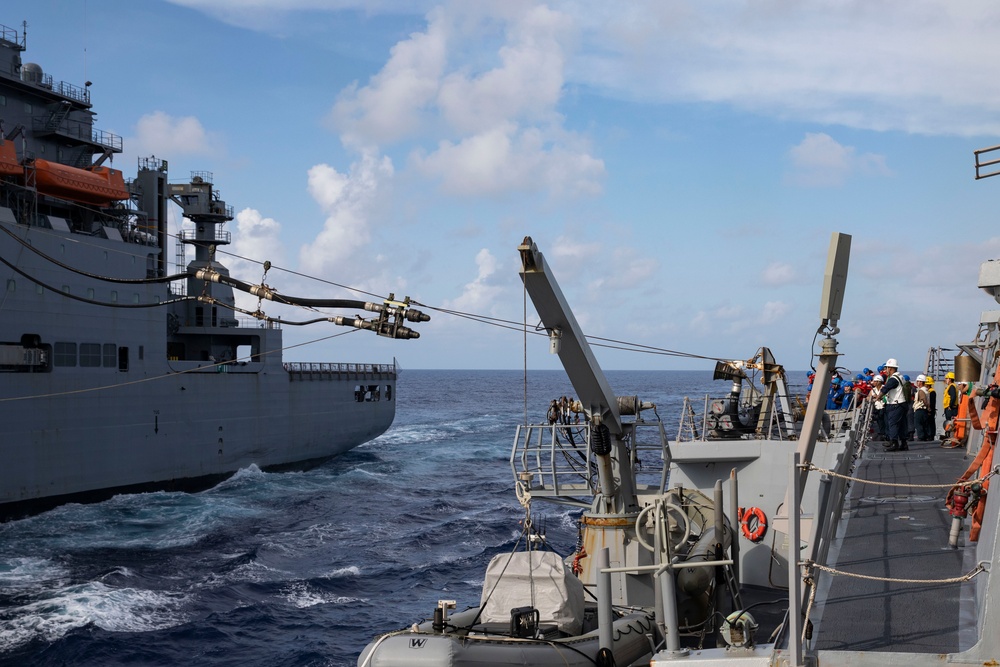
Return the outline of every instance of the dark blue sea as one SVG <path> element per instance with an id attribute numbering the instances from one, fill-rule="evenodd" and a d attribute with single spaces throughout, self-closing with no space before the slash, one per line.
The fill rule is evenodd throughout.
<path id="1" fill-rule="evenodd" d="M 514 549 L 524 514 L 513 495 L 509 455 L 516 425 L 524 421 L 543 422 L 549 400 L 574 393 L 562 371 L 530 372 L 526 385 L 522 371 L 404 371 L 399 378 L 396 422 L 384 436 L 310 471 L 277 474 L 246 468 L 211 490 L 196 494 L 158 493 L 119 496 L 101 504 L 65 506 L 31 518 L 0 524 L 0 665 L 354 666 L 361 649 L 376 635 L 431 616 L 437 599 L 456 599 L 460 608 L 478 603 L 485 566 L 493 555 Z M 706 393 L 725 394 L 729 384 L 713 381 L 707 371 L 608 372 L 613 392 L 654 402 L 672 437 L 677 428 L 684 395 L 700 401 Z M 536 521 L 543 516 L 549 541 L 566 556 L 576 544 L 575 512 L 536 501 Z"/>

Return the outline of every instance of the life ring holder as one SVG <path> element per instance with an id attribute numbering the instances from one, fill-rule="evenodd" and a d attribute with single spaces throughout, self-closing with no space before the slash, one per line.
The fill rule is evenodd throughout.
<path id="1" fill-rule="evenodd" d="M 763 510 L 757 507 L 750 507 L 739 510 L 741 532 L 744 537 L 754 543 L 760 543 L 763 539 L 767 531 L 768 525 L 767 518 Z"/>
<path id="2" fill-rule="evenodd" d="M 636 518 L 635 526 L 636 530 L 636 538 L 640 545 L 650 551 L 655 551 L 655 546 L 646 542 L 642 535 L 646 514 L 650 511 L 659 508 L 657 520 L 661 517 L 667 522 L 669 528 L 669 520 L 668 513 L 672 512 L 678 516 L 683 527 L 683 537 L 670 547 L 674 550 L 690 538 L 691 530 L 690 520 L 683 508 L 675 504 L 666 502 L 649 505 L 642 510 Z"/>

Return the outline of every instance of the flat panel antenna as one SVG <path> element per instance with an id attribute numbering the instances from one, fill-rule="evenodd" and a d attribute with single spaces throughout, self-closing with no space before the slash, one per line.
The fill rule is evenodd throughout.
<path id="1" fill-rule="evenodd" d="M 840 319 L 847 279 L 850 252 L 851 236 L 843 233 L 833 232 L 831 239 L 825 273 L 820 312 L 821 319 L 831 327 L 836 329 L 836 324 Z"/>

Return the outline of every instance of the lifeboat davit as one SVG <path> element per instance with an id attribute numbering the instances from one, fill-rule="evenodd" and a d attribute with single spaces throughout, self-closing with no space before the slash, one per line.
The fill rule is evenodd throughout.
<path id="1" fill-rule="evenodd" d="M 14 176 L 19 175 L 23 176 L 24 170 L 18 160 L 14 142 L 10 140 L 0 140 L 0 176 Z"/>
<path id="2" fill-rule="evenodd" d="M 115 201 L 128 199 L 130 196 L 121 171 L 106 167 L 94 167 L 82 169 L 48 161 L 43 159 L 35 159 L 34 164 L 36 179 L 36 186 L 39 193 L 70 200 L 101 206 L 106 206 Z"/>

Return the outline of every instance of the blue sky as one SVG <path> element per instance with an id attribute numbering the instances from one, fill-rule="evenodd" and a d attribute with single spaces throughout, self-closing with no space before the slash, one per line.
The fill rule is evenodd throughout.
<path id="1" fill-rule="evenodd" d="M 708 357 L 749 358 L 763 344 L 792 370 L 808 367 L 830 234 L 838 230 L 854 237 L 839 343 L 843 365 L 855 370 L 896 357 L 904 369 L 921 371 L 928 347 L 973 339 L 981 312 L 997 305 L 976 288 L 979 263 L 1000 256 L 996 215 L 1000 180 L 974 181 L 973 150 L 1000 143 L 1000 92 L 996 85 L 1000 5 L 984 1 L 636 1 L 356 2 L 344 0 L 7 1 L 0 22 L 12 28 L 28 22 L 26 61 L 39 63 L 54 79 L 80 85 L 89 79 L 98 128 L 124 137 L 126 150 L 114 163 L 130 175 L 139 156 L 167 158 L 172 180 L 185 180 L 191 171 L 211 171 L 223 197 L 237 212 L 230 251 L 298 272 L 271 271 L 266 282 L 287 294 L 351 297 L 335 285 L 307 281 L 302 274 L 380 295 L 408 296 L 429 306 L 518 322 L 524 317 L 516 247 L 529 234 L 543 251 L 587 334 Z M 418 341 L 391 341 L 360 332 L 314 343 L 339 331 L 331 328 L 286 329 L 287 360 L 400 362 L 404 368 L 521 368 L 525 357 L 521 333 L 432 311 Z M 709 369 L 702 360 L 601 349 L 597 358 L 608 369 Z M 558 368 L 543 339 L 530 339 L 527 359 L 531 368 Z M 262 270 L 248 261 L 224 260 L 235 276 L 256 283 Z"/>

